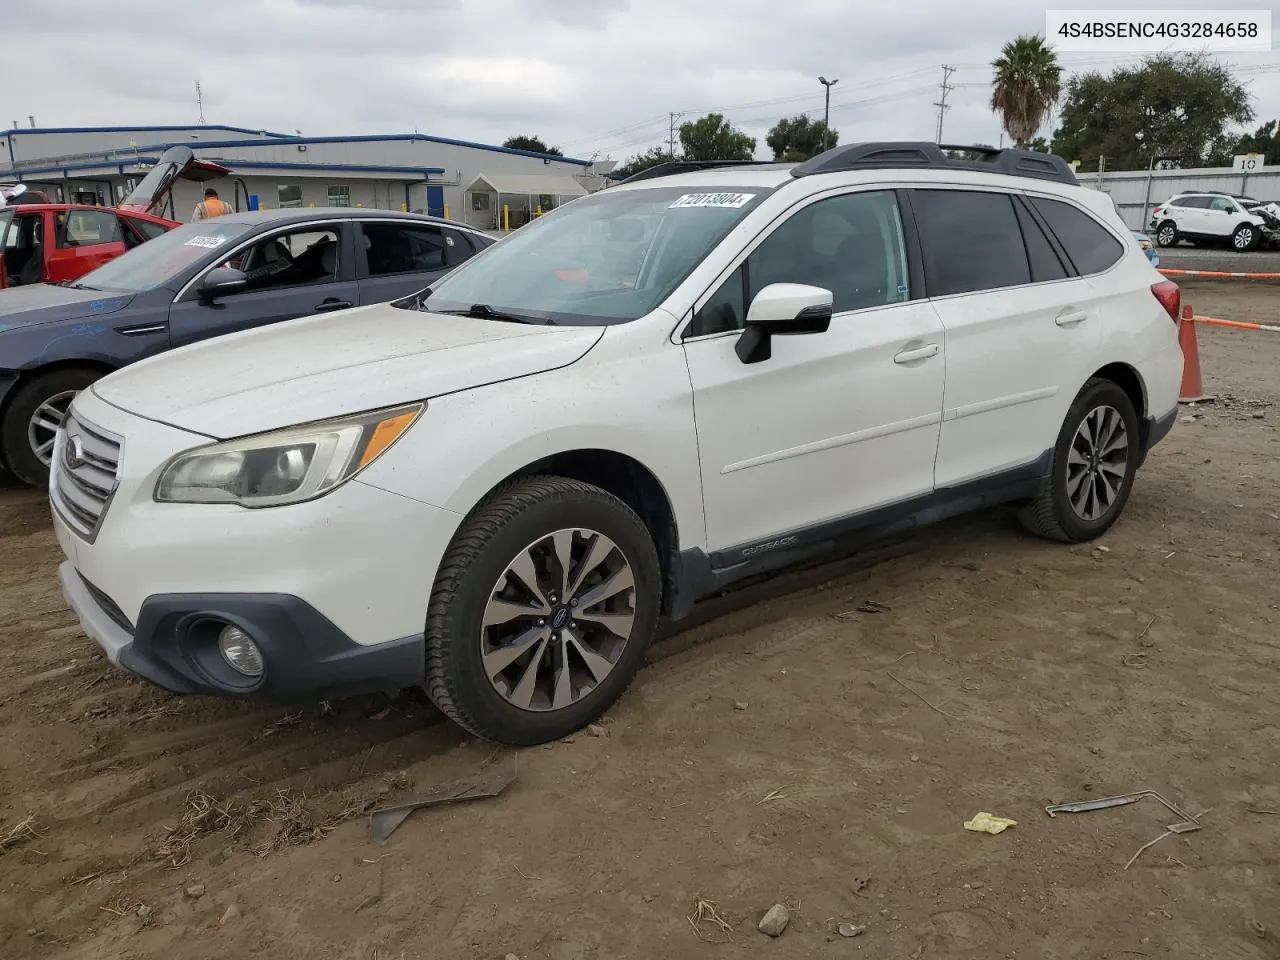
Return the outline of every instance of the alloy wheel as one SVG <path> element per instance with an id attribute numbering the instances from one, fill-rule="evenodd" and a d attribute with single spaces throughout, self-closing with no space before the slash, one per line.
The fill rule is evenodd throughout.
<path id="1" fill-rule="evenodd" d="M 1233 243 L 1236 249 L 1241 250 L 1247 250 L 1251 248 L 1254 240 L 1254 235 L 1252 230 L 1247 227 L 1243 227 L 1234 234 Z"/>
<path id="2" fill-rule="evenodd" d="M 489 593 L 480 633 L 481 659 L 486 676 L 496 692 L 512 706 L 525 710 L 543 712 L 565 709 L 594 691 L 613 670 L 631 637 L 636 613 L 635 579 L 630 562 L 616 543 L 598 532 L 582 528 L 556 530 L 529 545 L 511 560 Z"/>
<path id="3" fill-rule="evenodd" d="M 1130 449 L 1129 435 L 1121 413 L 1109 404 L 1094 408 L 1084 417 L 1072 440 L 1067 459 L 1067 496 L 1073 511 L 1082 521 L 1093 522 L 1103 518 L 1117 503 L 1127 474 Z"/>
<path id="4" fill-rule="evenodd" d="M 32 451 L 39 461 L 46 467 L 50 465 L 56 435 L 66 418 L 69 407 L 77 391 L 62 391 L 52 395 L 43 401 L 35 410 L 28 423 L 28 441 Z"/>
<path id="5" fill-rule="evenodd" d="M 1172 226 L 1165 226 L 1160 229 L 1158 235 L 1159 242 L 1164 246 L 1172 246 L 1173 244 L 1176 232 Z"/>

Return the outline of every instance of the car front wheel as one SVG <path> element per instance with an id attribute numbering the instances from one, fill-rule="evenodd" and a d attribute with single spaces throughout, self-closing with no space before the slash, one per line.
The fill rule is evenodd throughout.
<path id="1" fill-rule="evenodd" d="M 1231 237 L 1231 245 L 1233 249 L 1244 252 L 1251 251 L 1257 248 L 1261 240 L 1261 232 L 1249 224 L 1241 224 L 1236 228 Z"/>
<path id="2" fill-rule="evenodd" d="M 1026 528 L 1037 535 L 1060 542 L 1077 543 L 1094 539 L 1105 533 L 1121 515 L 1131 489 L 1141 453 L 1138 419 L 1132 403 L 1125 391 L 1112 381 L 1096 379 L 1089 381 L 1075 399 L 1062 426 L 1055 448 L 1050 478 L 1038 497 L 1020 511 L 1020 518 Z"/>
<path id="3" fill-rule="evenodd" d="M 0 452 L 6 465 L 18 480 L 35 487 L 47 487 L 55 435 L 63 422 L 75 394 L 97 380 L 102 374 L 86 369 L 63 369 L 37 376 L 19 386 L 6 407 L 0 427 Z"/>
<path id="4" fill-rule="evenodd" d="M 541 477 L 519 481 L 498 491 L 464 522 L 442 561 L 430 601 L 426 624 L 426 683 L 428 695 L 447 716 L 478 737 L 513 745 L 531 745 L 562 738 L 597 718 L 626 690 L 657 627 L 661 586 L 657 554 L 649 531 L 629 506 L 598 487 L 567 478 Z"/>

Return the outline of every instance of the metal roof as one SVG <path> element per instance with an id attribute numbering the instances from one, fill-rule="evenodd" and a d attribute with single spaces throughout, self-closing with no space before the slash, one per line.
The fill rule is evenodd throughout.
<path id="1" fill-rule="evenodd" d="M 515 195 L 548 195 L 560 197 L 576 197 L 585 196 L 588 192 L 583 185 L 571 177 L 560 174 L 480 174 L 466 188 L 467 192 L 481 191 Z"/>

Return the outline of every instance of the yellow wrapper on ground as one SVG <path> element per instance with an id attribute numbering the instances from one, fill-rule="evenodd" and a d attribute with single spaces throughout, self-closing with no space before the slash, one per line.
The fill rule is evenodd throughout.
<path id="1" fill-rule="evenodd" d="M 979 812 L 970 820 L 963 824 L 964 829 L 976 832 L 981 832 L 991 834 L 999 834 L 1009 827 L 1016 825 L 1016 821 L 1008 818 L 999 817 L 987 812 Z"/>

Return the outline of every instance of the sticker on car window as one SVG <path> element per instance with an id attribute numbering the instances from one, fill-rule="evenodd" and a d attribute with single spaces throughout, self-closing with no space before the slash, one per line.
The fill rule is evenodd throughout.
<path id="1" fill-rule="evenodd" d="M 714 193 L 710 194 L 691 194 L 683 195 L 670 205 L 670 208 L 708 207 L 740 209 L 755 198 L 756 194 L 732 193 Z"/>
<path id="2" fill-rule="evenodd" d="M 227 241 L 227 237 L 217 236 L 197 236 L 186 241 L 184 245 L 191 246 L 202 247 L 211 249 L 216 248 L 222 245 Z"/>

